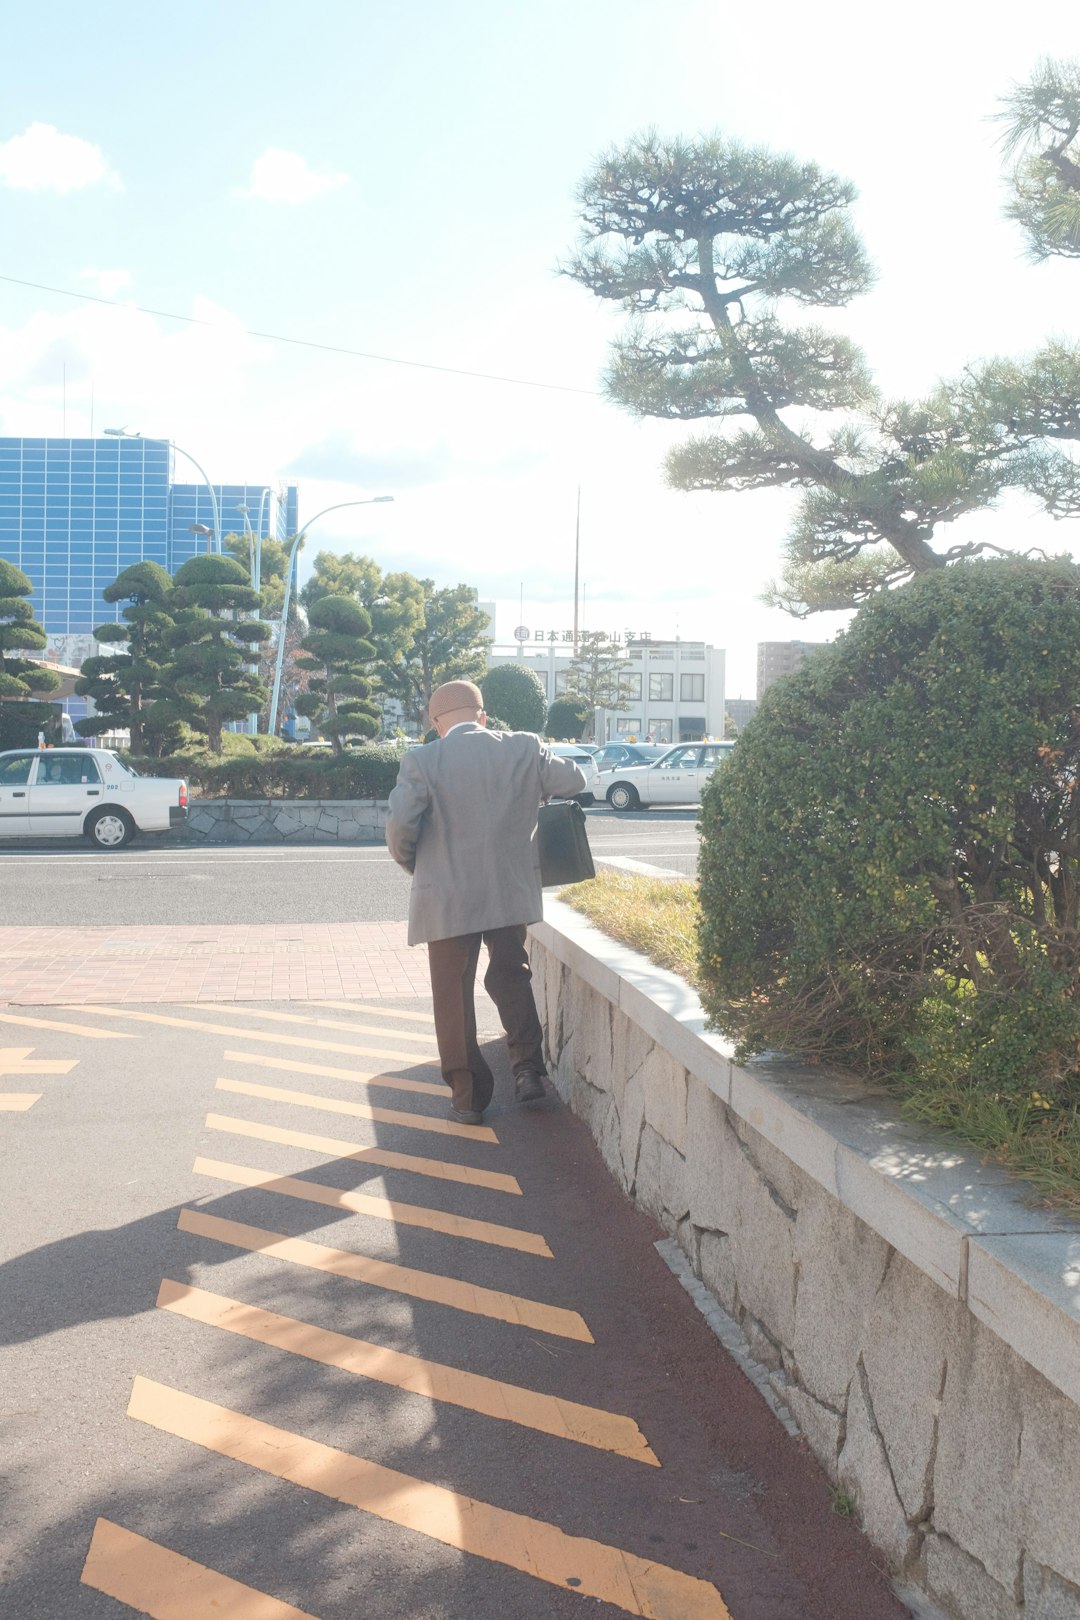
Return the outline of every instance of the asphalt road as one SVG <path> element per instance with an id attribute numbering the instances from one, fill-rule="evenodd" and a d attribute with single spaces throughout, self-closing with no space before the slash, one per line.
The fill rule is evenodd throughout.
<path id="1" fill-rule="evenodd" d="M 902 1620 L 902 1610 L 854 1523 L 830 1512 L 830 1485 L 805 1450 L 791 1441 L 724 1351 L 653 1248 L 658 1231 L 615 1187 L 584 1124 L 553 1100 L 528 1110 L 514 1106 L 504 1042 L 491 1039 L 493 1011 L 478 1009 L 498 1091 L 482 1132 L 448 1122 L 426 1004 L 397 997 L 344 1010 L 307 1004 L 8 1008 L 0 1016 L 0 1091 L 23 1095 L 4 1120 L 5 1219 L 0 1228 L 0 1421 L 0 1609 L 14 1620 L 105 1620 L 132 1612 L 188 1620 L 243 1614 L 272 1620 L 563 1620 L 651 1615 L 656 1620 Z"/>
<path id="2" fill-rule="evenodd" d="M 13 843 L 0 847 L 0 924 L 27 923 L 74 926 L 187 923 L 195 924 L 384 921 L 402 921 L 407 915 L 409 881 L 381 846 L 284 845 L 193 847 L 172 840 L 143 838 L 122 851 L 103 852 L 73 841 Z M 649 810 L 621 815 L 598 805 L 587 812 L 590 841 L 596 855 L 620 856 L 690 875 L 696 870 L 697 842 L 696 811 L 675 809 Z"/>

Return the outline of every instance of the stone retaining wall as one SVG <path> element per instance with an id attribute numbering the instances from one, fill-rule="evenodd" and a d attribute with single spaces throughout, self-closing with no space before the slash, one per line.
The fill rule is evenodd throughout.
<path id="1" fill-rule="evenodd" d="M 959 1620 L 1080 1620 L 1080 1227 L 1033 1207 L 1030 1191 L 953 1143 L 925 1137 L 899 1118 L 884 1092 L 783 1062 L 735 1065 L 723 1041 L 707 1034 L 700 1004 L 685 983 L 616 945 L 559 902 L 548 900 L 530 939 L 537 997 L 544 1016 L 552 1075 L 561 1094 L 587 1122 L 615 1179 L 668 1232 L 732 1323 L 831 1480 L 853 1495 L 865 1530 L 901 1577 Z"/>
<path id="2" fill-rule="evenodd" d="M 243 800 L 229 799 L 191 800 L 187 823 L 179 836 L 182 841 L 200 843 L 290 842 L 301 843 L 345 842 L 367 844 L 383 844 L 387 805 L 384 801 L 269 799 Z"/>

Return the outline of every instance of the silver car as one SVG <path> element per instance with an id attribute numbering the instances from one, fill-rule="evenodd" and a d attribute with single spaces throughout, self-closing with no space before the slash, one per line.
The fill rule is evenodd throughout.
<path id="1" fill-rule="evenodd" d="M 586 779 L 586 791 L 576 796 L 578 802 L 586 806 L 594 804 L 597 795 L 601 792 L 599 773 L 593 752 L 588 748 L 578 744 L 549 744 L 549 751 L 557 757 L 570 759 L 579 766 Z"/>
<path id="2" fill-rule="evenodd" d="M 607 802 L 617 811 L 630 811 L 645 806 L 669 804 L 698 805 L 703 787 L 718 764 L 729 755 L 735 746 L 734 741 L 681 744 L 668 749 L 655 762 L 620 768 L 605 777 Z"/>

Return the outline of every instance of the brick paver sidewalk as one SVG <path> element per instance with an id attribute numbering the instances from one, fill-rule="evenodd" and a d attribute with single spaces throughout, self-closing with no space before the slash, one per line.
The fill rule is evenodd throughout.
<path id="1" fill-rule="evenodd" d="M 307 1000 L 385 996 L 429 996 L 426 952 L 407 948 L 405 923 L 353 923 L 343 924 L 213 925 L 96 927 L 0 926 L 0 1002 L 35 1005 L 92 1002 Z"/>

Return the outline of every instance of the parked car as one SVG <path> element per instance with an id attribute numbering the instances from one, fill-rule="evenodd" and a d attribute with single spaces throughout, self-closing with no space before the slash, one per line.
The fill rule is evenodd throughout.
<path id="1" fill-rule="evenodd" d="M 579 744 L 550 744 L 550 752 L 559 757 L 571 759 L 579 766 L 586 778 L 586 791 L 576 796 L 578 802 L 586 806 L 594 804 L 597 794 L 601 792 L 599 775 L 594 756 L 591 749 Z"/>
<path id="2" fill-rule="evenodd" d="M 600 774 L 604 774 L 621 767 L 653 762 L 663 756 L 670 749 L 671 744 L 634 744 L 615 742 L 610 743 L 599 749 L 595 757 Z"/>
<path id="3" fill-rule="evenodd" d="M 100 849 L 118 849 L 129 843 L 136 833 L 166 831 L 184 825 L 188 812 L 187 782 L 182 779 L 140 776 L 123 763 L 116 753 L 103 749 L 61 748 L 0 751 L 0 838 L 85 836 Z"/>
<path id="4" fill-rule="evenodd" d="M 727 757 L 735 746 L 733 741 L 684 744 L 667 749 L 656 762 L 620 768 L 611 774 L 613 778 L 606 788 L 606 800 L 615 810 L 628 811 L 644 806 L 664 804 L 698 805 L 703 787 L 719 762 Z"/>

